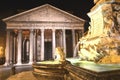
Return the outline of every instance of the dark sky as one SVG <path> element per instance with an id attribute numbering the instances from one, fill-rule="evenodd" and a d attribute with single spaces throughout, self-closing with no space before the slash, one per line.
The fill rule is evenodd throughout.
<path id="1" fill-rule="evenodd" d="M 0 0 L 0 15 L 3 19 L 2 15 L 6 15 L 5 14 L 8 16 L 7 14 L 11 14 L 8 12 L 13 11 L 14 11 L 14 12 L 19 9 L 24 9 L 26 10 L 34 8 L 47 3 L 48 4 L 50 4 L 65 11 L 69 11 L 73 12 L 73 14 L 86 20 L 90 20 L 89 19 L 87 15 L 87 14 L 93 6 L 94 4 L 93 5 L 93 0 Z M 12 13 L 13 15 L 15 14 L 13 13 Z"/>

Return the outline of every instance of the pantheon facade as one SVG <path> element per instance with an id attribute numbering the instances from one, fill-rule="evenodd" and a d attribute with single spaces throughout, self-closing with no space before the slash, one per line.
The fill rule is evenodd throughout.
<path id="1" fill-rule="evenodd" d="M 84 30 L 84 26 L 85 20 L 84 20 L 73 15 L 48 4 L 46 4 L 32 9 L 15 15 L 4 19 L 2 20 L 6 23 L 7 31 L 6 40 L 5 59 L 5 65 L 15 64 L 18 65 L 27 64 L 31 64 L 34 62 L 36 62 L 44 60 L 50 60 L 55 58 L 54 53 L 55 55 L 55 49 L 56 47 L 60 47 L 63 48 L 66 57 L 72 57 L 76 56 L 76 53 L 74 52 L 75 46 L 77 43 L 80 37 L 82 37 L 83 32 Z"/>

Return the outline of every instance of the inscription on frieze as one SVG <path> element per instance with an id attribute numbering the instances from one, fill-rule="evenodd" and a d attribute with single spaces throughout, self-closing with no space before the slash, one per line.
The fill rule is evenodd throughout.
<path id="1" fill-rule="evenodd" d="M 97 36 L 103 33 L 103 27 L 99 27 L 102 26 L 103 26 L 103 22 L 102 11 L 100 10 L 98 11 L 91 16 L 92 20 L 91 25 L 92 26 L 91 29 L 92 30 L 91 35 L 96 36 Z"/>

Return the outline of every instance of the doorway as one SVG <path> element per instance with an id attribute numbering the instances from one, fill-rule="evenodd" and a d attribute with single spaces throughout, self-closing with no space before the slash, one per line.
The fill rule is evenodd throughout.
<path id="1" fill-rule="evenodd" d="M 66 57 L 73 57 L 73 50 L 72 37 L 72 31 L 70 30 L 66 30 Z"/>
<path id="2" fill-rule="evenodd" d="M 51 60 L 52 58 L 52 42 L 50 41 L 46 41 L 45 43 L 45 47 L 44 50 L 45 48 L 44 52 L 45 50 L 44 59 L 47 60 Z"/>

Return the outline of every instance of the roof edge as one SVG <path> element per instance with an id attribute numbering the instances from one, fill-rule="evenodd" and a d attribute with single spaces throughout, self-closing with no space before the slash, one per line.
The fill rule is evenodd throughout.
<path id="1" fill-rule="evenodd" d="M 24 14 L 38 9 L 46 6 L 50 6 L 51 7 L 64 13 L 77 19 L 83 21 L 87 21 L 74 15 L 67 12 L 63 10 L 53 6 L 49 4 L 44 4 L 42 5 L 28 10 L 14 15 L 3 19 L 1 20 L 6 21 L 10 19 Z"/>

